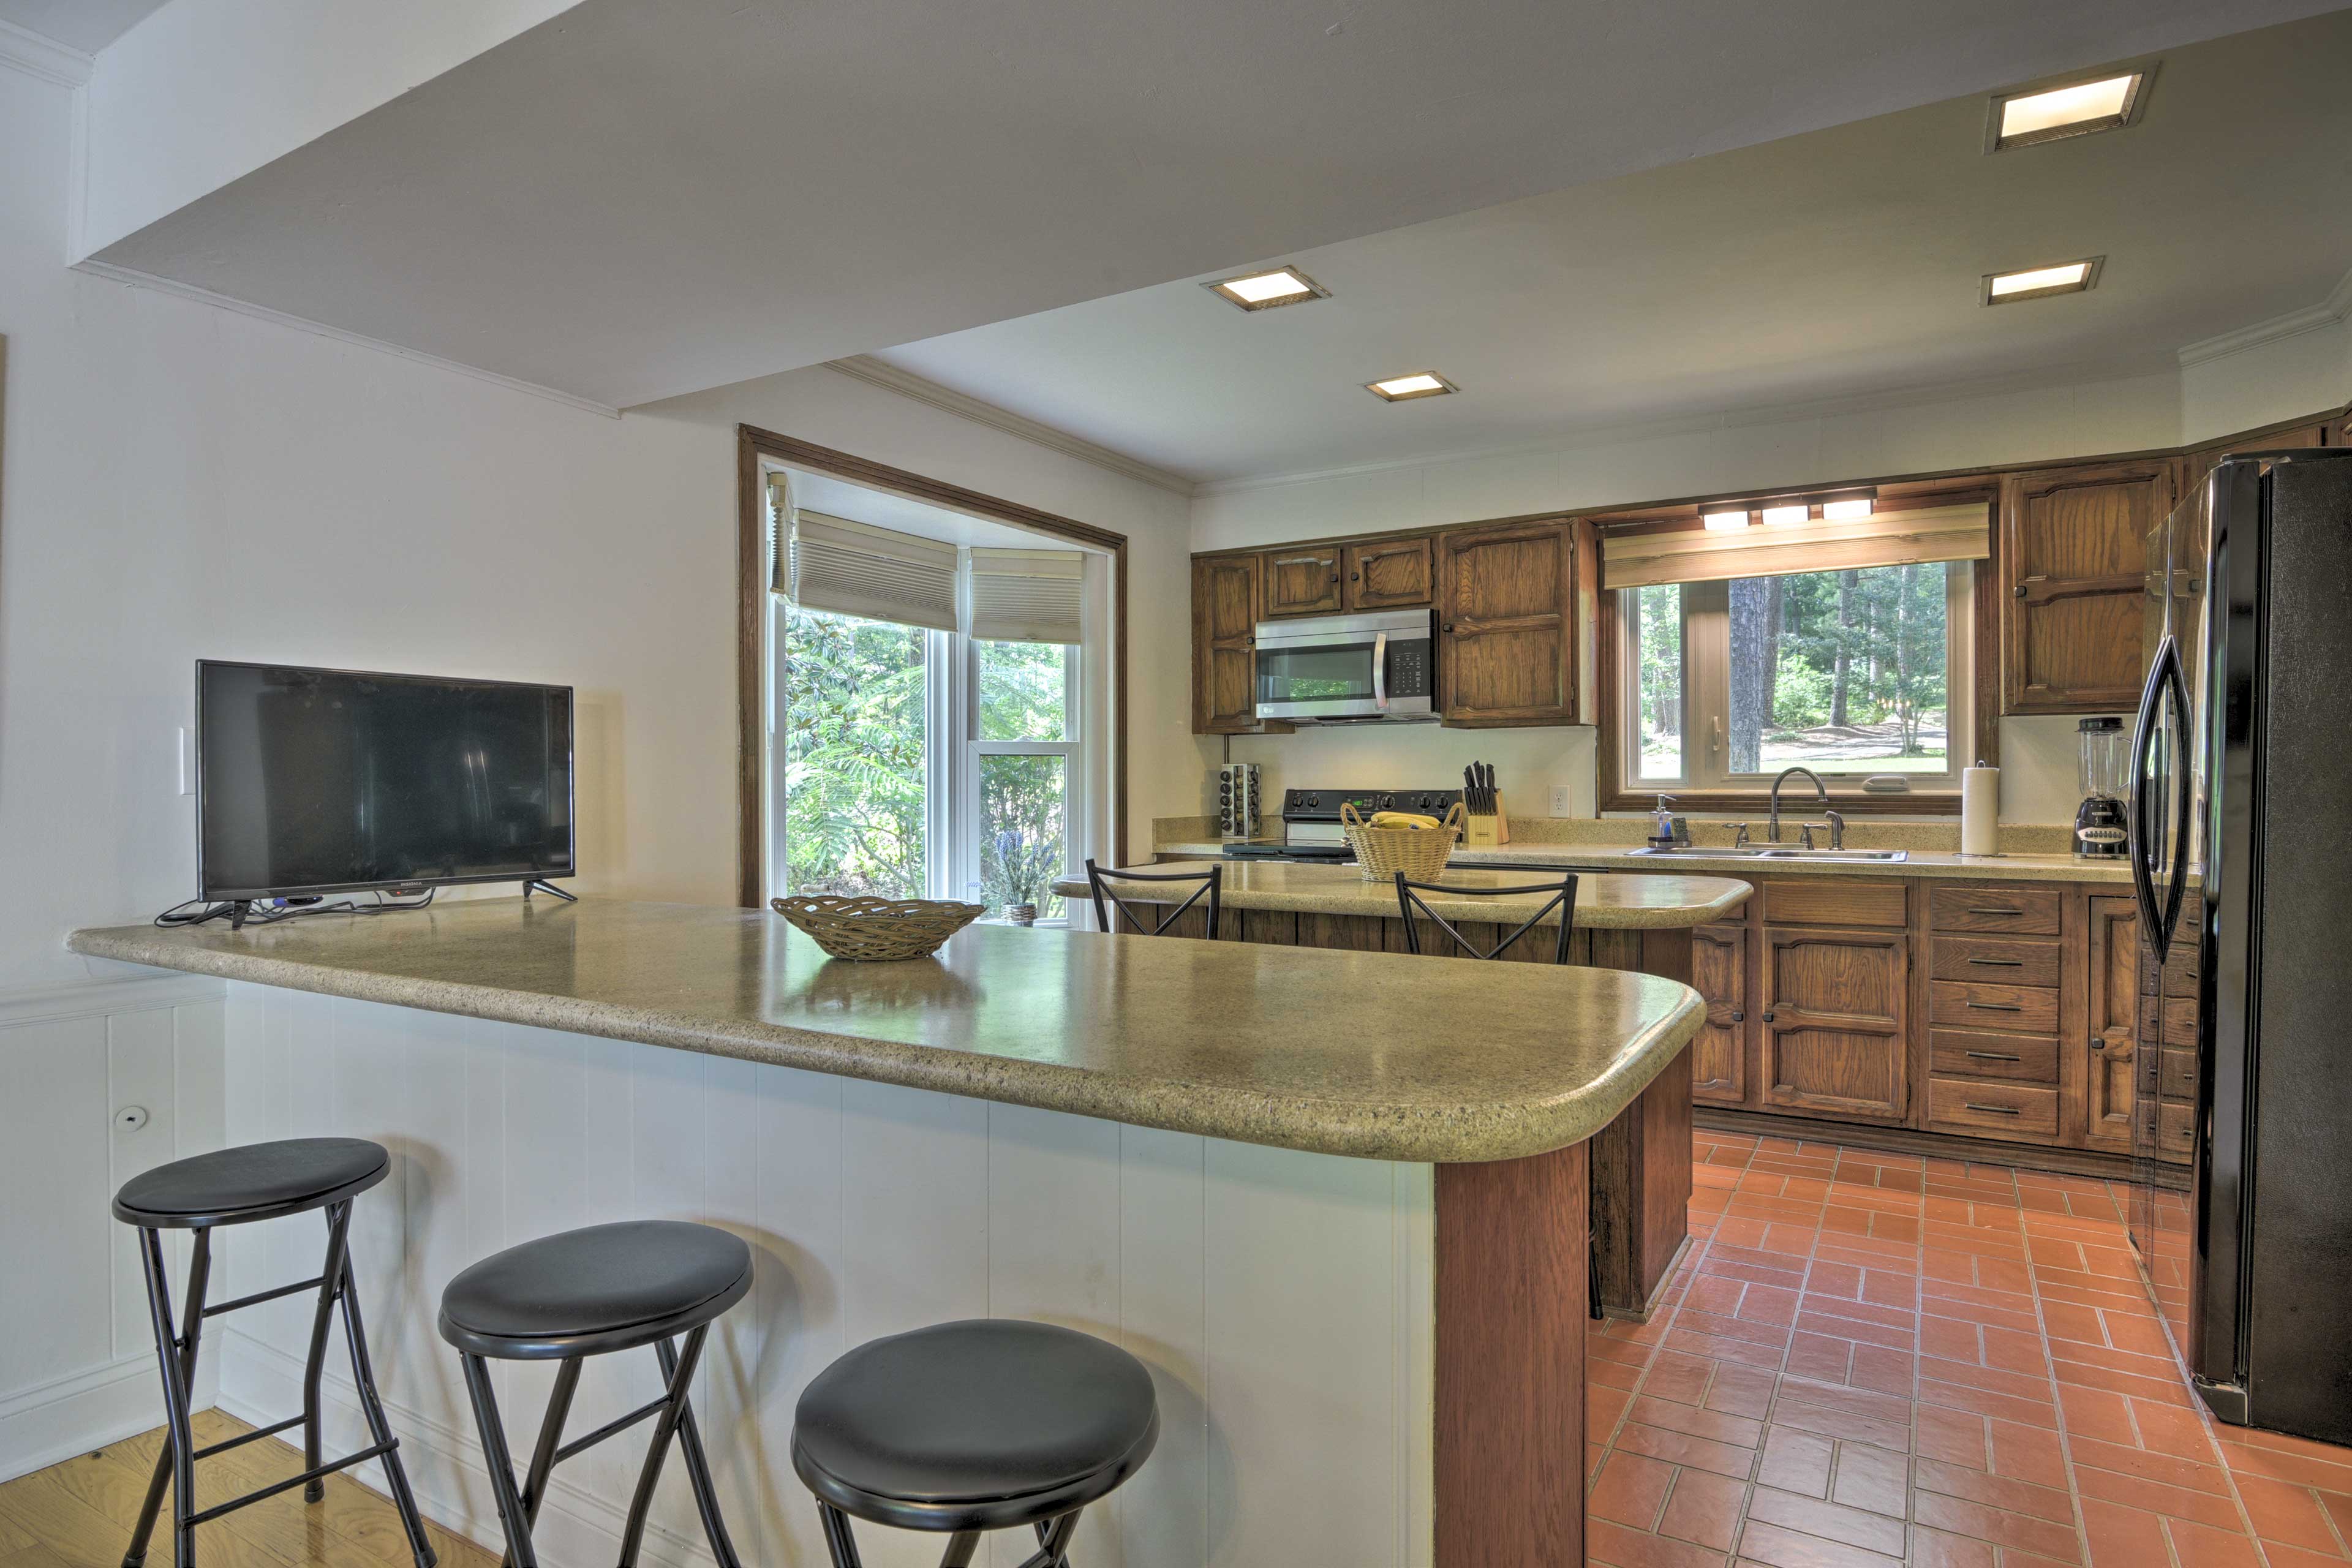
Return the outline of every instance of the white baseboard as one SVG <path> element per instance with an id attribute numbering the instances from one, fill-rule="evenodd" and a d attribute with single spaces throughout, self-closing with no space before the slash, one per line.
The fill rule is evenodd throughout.
<path id="1" fill-rule="evenodd" d="M 162 1399 L 153 1355 L 142 1352 L 0 1398 L 0 1481 L 8 1480 L 161 1426 Z"/>
<path id="2" fill-rule="evenodd" d="M 504 1548 L 478 1437 L 388 1398 L 383 1403 L 421 1511 L 428 1519 L 500 1554 Z M 627 1500 L 617 1502 L 569 1483 L 556 1471 L 532 1540 L 544 1568 L 611 1563 L 617 1560 Z M 301 1360 L 238 1330 L 223 1333 L 219 1409 L 258 1426 L 279 1420 L 300 1408 Z M 348 1372 L 331 1350 L 324 1386 L 328 1456 L 368 1446 L 369 1438 Z M 716 1568 L 715 1558 L 700 1537 L 684 1537 L 649 1519 L 639 1559 L 650 1568 Z M 516 1429 L 535 1436 L 540 1412 L 505 1410 L 510 1442 Z M 383 1490 L 380 1465 L 371 1462 L 346 1472 L 380 1492 Z M 683 1473 L 674 1463 L 665 1468 L 665 1485 Z"/>

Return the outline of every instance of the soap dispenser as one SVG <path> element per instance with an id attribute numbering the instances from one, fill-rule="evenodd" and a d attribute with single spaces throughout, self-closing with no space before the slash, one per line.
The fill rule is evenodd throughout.
<path id="1" fill-rule="evenodd" d="M 1668 809 L 1672 795 L 1659 795 L 1656 799 L 1651 832 L 1647 841 L 1649 847 L 1654 849 L 1669 849 L 1675 847 L 1677 842 L 1674 820 Z"/>

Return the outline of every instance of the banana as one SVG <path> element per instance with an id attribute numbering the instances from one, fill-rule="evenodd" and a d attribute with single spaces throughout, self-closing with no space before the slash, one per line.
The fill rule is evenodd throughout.
<path id="1" fill-rule="evenodd" d="M 1442 826 L 1440 820 L 1430 816 L 1389 811 L 1377 813 L 1370 818 L 1368 826 L 1376 828 L 1423 830 L 1436 829 Z"/>

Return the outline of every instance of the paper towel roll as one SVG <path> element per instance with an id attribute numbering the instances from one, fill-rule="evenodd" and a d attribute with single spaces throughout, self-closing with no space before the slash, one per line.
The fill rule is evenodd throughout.
<path id="1" fill-rule="evenodd" d="M 1978 765 L 1963 770 L 1961 795 L 1960 854 L 1968 856 L 1996 856 L 1999 852 L 1999 767 Z"/>

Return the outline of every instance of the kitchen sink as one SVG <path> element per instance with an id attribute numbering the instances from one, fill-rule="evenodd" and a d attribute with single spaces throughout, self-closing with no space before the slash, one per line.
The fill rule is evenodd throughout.
<path id="1" fill-rule="evenodd" d="M 1813 862 L 1892 863 L 1907 860 L 1908 850 L 1838 849 L 1745 846 L 1741 847 L 1640 847 L 1627 851 L 1628 856 L 1675 858 L 1741 858 L 1782 859 Z"/>

